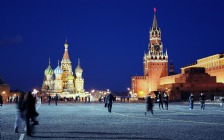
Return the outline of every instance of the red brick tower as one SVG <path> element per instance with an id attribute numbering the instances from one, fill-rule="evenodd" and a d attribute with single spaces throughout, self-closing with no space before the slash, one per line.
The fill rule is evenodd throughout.
<path id="1" fill-rule="evenodd" d="M 140 97 L 146 96 L 149 92 L 153 91 L 157 91 L 157 87 L 159 84 L 159 78 L 163 77 L 168 76 L 168 57 L 167 50 L 164 54 L 163 51 L 163 45 L 161 39 L 161 31 L 158 25 L 156 14 L 156 10 L 154 7 L 154 17 L 152 27 L 149 32 L 149 38 L 148 53 L 144 54 L 143 61 L 144 72 L 144 76 L 136 76 L 132 77 L 132 91 L 138 95 Z"/>
<path id="2" fill-rule="evenodd" d="M 157 86 L 159 83 L 159 78 L 161 77 L 168 76 L 168 55 L 166 50 L 166 53 L 163 53 L 163 45 L 161 39 L 161 31 L 159 27 L 158 28 L 158 24 L 156 16 L 156 10 L 154 7 L 154 17 L 152 27 L 149 32 L 149 39 L 150 41 L 148 47 L 149 50 L 147 54 L 144 55 L 143 64 L 144 62 L 144 76 L 148 76 L 149 83 L 149 91 L 157 91 Z"/>

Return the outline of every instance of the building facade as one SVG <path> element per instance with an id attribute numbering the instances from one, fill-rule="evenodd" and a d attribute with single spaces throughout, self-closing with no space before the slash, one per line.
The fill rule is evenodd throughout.
<path id="1" fill-rule="evenodd" d="M 49 60 L 49 64 L 47 68 L 44 72 L 44 78 L 42 86 L 42 92 L 48 93 L 52 95 L 56 94 L 56 93 L 62 97 L 73 97 L 77 96 L 77 93 L 80 97 L 84 97 L 85 95 L 84 84 L 84 80 L 82 76 L 83 70 L 80 65 L 80 61 L 78 58 L 78 64 L 74 72 L 76 74 L 73 74 L 72 67 L 72 63 L 70 60 L 68 50 L 68 46 L 67 39 L 64 45 L 65 48 L 63 57 L 60 65 L 58 60 L 58 66 L 53 70 L 51 66 L 50 59 Z"/>
<path id="2" fill-rule="evenodd" d="M 181 68 L 181 73 L 185 73 L 184 72 L 186 68 L 197 67 L 203 67 L 205 68 L 205 72 L 211 75 L 212 76 L 216 76 L 216 81 L 219 82 L 224 83 L 224 53 L 219 53 L 221 54 L 217 54 L 210 56 L 200 59 L 197 60 L 196 63 L 186 66 Z"/>

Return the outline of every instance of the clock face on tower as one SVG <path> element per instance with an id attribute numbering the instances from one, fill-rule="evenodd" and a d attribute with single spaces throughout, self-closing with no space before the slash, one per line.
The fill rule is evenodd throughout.
<path id="1" fill-rule="evenodd" d="M 159 50 L 160 52 L 160 46 L 158 45 L 154 45 L 154 50 L 158 52 Z"/>

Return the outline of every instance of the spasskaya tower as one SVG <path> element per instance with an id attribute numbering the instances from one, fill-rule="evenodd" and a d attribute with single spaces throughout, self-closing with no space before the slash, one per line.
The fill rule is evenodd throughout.
<path id="1" fill-rule="evenodd" d="M 167 49 L 164 54 L 163 48 L 163 44 L 161 38 L 161 31 L 158 25 L 156 13 L 156 9 L 154 7 L 154 16 L 153 20 L 152 27 L 149 32 L 149 37 L 148 52 L 144 54 L 143 61 L 144 72 L 144 76 L 133 76 L 132 79 L 132 92 L 137 94 L 138 97 L 145 97 L 149 92 L 153 91 L 157 91 L 157 85 L 159 85 L 159 78 L 163 77 L 168 76 L 168 56 Z"/>

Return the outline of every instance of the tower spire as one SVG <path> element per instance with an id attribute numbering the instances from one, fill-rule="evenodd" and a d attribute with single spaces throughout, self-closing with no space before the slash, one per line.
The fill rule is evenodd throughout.
<path id="1" fill-rule="evenodd" d="M 154 8 L 154 17 L 152 27 L 153 31 L 154 30 L 158 28 L 158 24 L 156 16 L 156 8 Z"/>
<path id="2" fill-rule="evenodd" d="M 64 45 L 65 49 L 63 57 L 64 60 L 69 60 L 68 49 L 68 43 L 67 38 L 66 36 L 66 40 Z"/>
<path id="3" fill-rule="evenodd" d="M 78 57 L 78 64 L 80 67 L 80 59 Z"/>
<path id="4" fill-rule="evenodd" d="M 50 64 L 50 57 L 49 59 L 49 66 Z"/>

